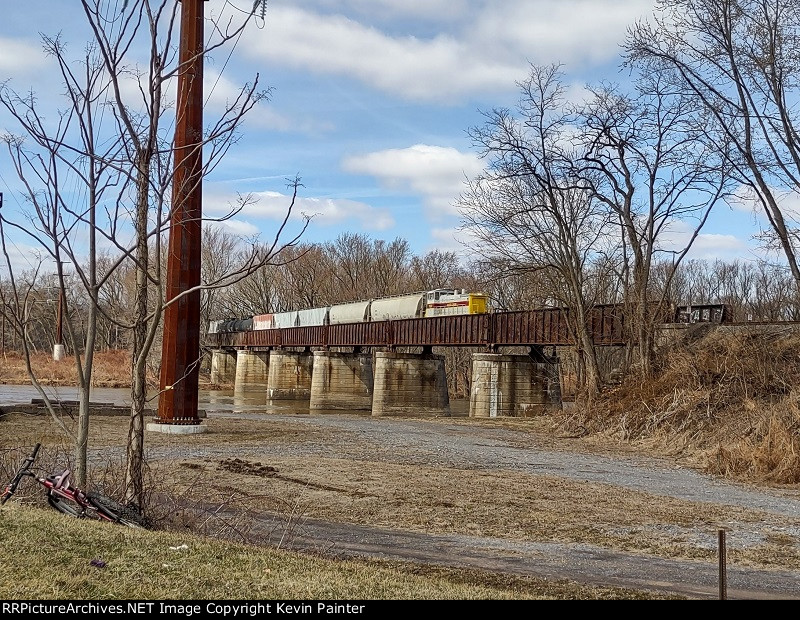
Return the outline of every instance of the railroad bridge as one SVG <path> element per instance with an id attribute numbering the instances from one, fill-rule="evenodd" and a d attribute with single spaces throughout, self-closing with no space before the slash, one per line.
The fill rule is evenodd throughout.
<path id="1" fill-rule="evenodd" d="M 399 415 L 449 415 L 450 409 L 444 356 L 432 353 L 433 347 L 451 346 L 481 348 L 481 352 L 472 354 L 470 417 L 534 416 L 562 403 L 558 360 L 543 353 L 546 346 L 570 346 L 574 344 L 568 325 L 569 309 L 547 308 L 525 311 L 500 312 L 255 330 L 210 335 L 212 349 L 211 378 L 213 383 L 234 383 L 236 390 L 265 390 L 269 400 L 309 400 L 309 410 L 369 410 L 374 416 Z M 594 306 L 587 317 L 594 343 L 604 346 L 624 345 L 624 320 L 621 304 Z M 527 347 L 527 354 L 500 352 L 505 347 Z M 398 352 L 402 348 L 422 349 L 419 353 Z"/>

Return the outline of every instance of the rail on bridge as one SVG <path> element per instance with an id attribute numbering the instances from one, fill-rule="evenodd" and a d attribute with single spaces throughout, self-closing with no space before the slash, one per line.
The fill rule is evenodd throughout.
<path id="1" fill-rule="evenodd" d="M 523 311 L 511 311 L 480 314 L 444 316 L 424 318 L 271 329 L 209 335 L 210 345 L 222 348 L 340 347 L 463 346 L 493 348 L 499 346 L 566 346 L 574 344 L 568 324 L 570 310 L 561 308 L 547 308 Z M 617 346 L 625 344 L 623 307 L 619 304 L 595 305 L 588 315 L 589 328 L 595 344 L 603 346 Z"/>

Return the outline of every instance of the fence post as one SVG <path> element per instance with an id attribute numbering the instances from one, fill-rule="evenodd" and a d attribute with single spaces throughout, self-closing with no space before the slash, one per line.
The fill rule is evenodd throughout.
<path id="1" fill-rule="evenodd" d="M 719 600 L 727 600 L 727 582 L 726 559 L 726 545 L 725 536 L 726 534 L 724 529 L 719 529 L 718 534 L 718 545 L 719 567 Z"/>

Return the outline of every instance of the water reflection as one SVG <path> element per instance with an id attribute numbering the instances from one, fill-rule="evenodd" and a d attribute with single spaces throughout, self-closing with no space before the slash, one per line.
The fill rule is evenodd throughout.
<path id="1" fill-rule="evenodd" d="M 254 390 L 200 390 L 198 407 L 208 413 L 219 412 L 252 412 L 293 415 L 312 413 L 308 401 L 281 400 L 269 401 L 264 387 Z M 0 385 L 0 406 L 30 403 L 32 399 L 42 398 L 40 394 L 32 385 Z M 107 403 L 119 406 L 130 406 L 130 390 L 126 388 L 94 388 L 91 393 L 91 401 L 98 403 Z M 74 387 L 45 387 L 44 390 L 52 400 L 78 400 L 78 389 Z M 468 415 L 469 401 L 455 400 L 451 402 L 451 412 L 453 416 Z M 372 415 L 369 410 L 315 410 L 313 414 L 338 414 L 342 413 Z M 150 408 L 157 408 L 157 395 L 152 393 L 148 404 Z"/>
<path id="2" fill-rule="evenodd" d="M 0 385 L 0 406 L 16 404 L 28 404 L 33 399 L 41 398 L 40 392 L 30 385 Z M 107 403 L 118 405 L 130 405 L 130 390 L 126 388 L 92 388 L 91 397 L 92 402 Z M 78 399 L 78 388 L 66 386 L 56 387 L 44 385 L 43 390 L 51 399 L 66 401 Z"/>

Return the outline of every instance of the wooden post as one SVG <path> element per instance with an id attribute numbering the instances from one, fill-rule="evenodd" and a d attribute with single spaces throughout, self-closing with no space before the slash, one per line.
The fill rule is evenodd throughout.
<path id="1" fill-rule="evenodd" d="M 720 528 L 718 532 L 719 562 L 719 596 L 720 600 L 727 600 L 727 580 L 726 557 L 726 549 L 725 530 Z"/>

